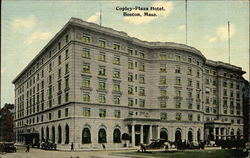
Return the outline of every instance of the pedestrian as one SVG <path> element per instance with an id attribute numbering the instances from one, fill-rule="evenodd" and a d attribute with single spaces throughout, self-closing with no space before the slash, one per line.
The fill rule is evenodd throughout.
<path id="1" fill-rule="evenodd" d="M 26 150 L 25 152 L 29 152 L 30 148 L 30 145 L 28 144 L 27 143 Z"/>
<path id="2" fill-rule="evenodd" d="M 106 148 L 104 144 L 102 144 L 103 150 L 105 150 L 105 148 Z"/>
<path id="3" fill-rule="evenodd" d="M 71 151 L 74 151 L 74 145 L 72 141 L 71 146 Z"/>

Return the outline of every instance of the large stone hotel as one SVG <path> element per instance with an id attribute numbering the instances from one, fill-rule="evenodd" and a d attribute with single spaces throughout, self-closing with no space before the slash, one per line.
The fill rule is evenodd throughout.
<path id="1" fill-rule="evenodd" d="M 243 133 L 242 76 L 245 72 L 239 67 L 218 61 L 209 60 L 198 50 L 187 45 L 169 42 L 147 42 L 129 36 L 125 33 L 91 23 L 86 22 L 76 18 L 71 18 L 68 22 L 49 42 L 13 81 L 15 88 L 15 129 L 16 141 L 20 143 L 28 143 L 35 140 L 40 142 L 48 139 L 56 143 L 59 148 L 69 149 L 73 141 L 75 149 L 100 149 L 104 143 L 107 148 L 120 148 L 125 146 L 134 147 L 141 143 L 146 144 L 150 143 L 152 139 L 163 139 L 171 141 L 183 140 L 190 141 L 227 139 L 242 139 Z M 127 136 L 130 140 L 124 141 Z"/>

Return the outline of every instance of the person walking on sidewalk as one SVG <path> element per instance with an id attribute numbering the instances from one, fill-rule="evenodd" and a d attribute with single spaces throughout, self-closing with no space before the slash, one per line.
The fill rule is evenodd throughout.
<path id="1" fill-rule="evenodd" d="M 71 146 L 71 151 L 74 151 L 74 145 L 72 141 Z"/>
<path id="2" fill-rule="evenodd" d="M 25 152 L 29 152 L 30 150 L 30 145 L 28 144 L 27 143 L 26 150 Z"/>

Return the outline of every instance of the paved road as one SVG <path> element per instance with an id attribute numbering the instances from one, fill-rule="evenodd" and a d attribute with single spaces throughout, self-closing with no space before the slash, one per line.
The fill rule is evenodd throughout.
<path id="1" fill-rule="evenodd" d="M 115 154 L 118 152 L 128 152 L 128 150 L 124 151 L 83 151 L 79 152 L 61 151 L 53 151 L 43 150 L 39 149 L 31 148 L 29 153 L 27 153 L 25 152 L 25 148 L 23 147 L 18 146 L 17 148 L 17 152 L 16 153 L 12 153 L 0 154 L 0 158 L 139 158 L 137 155 L 136 157 L 134 156 L 125 155 Z"/>

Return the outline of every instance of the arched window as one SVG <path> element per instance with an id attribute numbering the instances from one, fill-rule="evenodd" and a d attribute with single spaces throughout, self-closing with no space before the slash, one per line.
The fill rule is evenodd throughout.
<path id="1" fill-rule="evenodd" d="M 41 140 L 44 141 L 44 130 L 42 126 L 41 131 Z"/>
<path id="2" fill-rule="evenodd" d="M 82 132 L 82 144 L 92 143 L 91 142 L 91 134 L 89 128 L 84 128 Z"/>
<path id="3" fill-rule="evenodd" d="M 53 125 L 52 130 L 52 142 L 55 143 L 55 127 Z"/>
<path id="4" fill-rule="evenodd" d="M 62 140 L 62 135 L 61 126 L 59 124 L 58 129 L 58 144 L 61 144 Z"/>
<path id="5" fill-rule="evenodd" d="M 67 124 L 65 127 L 65 144 L 69 144 L 69 126 Z"/>
<path id="6" fill-rule="evenodd" d="M 182 138 L 181 134 L 181 130 L 179 129 L 177 129 L 175 133 L 175 142 L 181 142 Z"/>
<path id="7" fill-rule="evenodd" d="M 197 134 L 197 139 L 199 143 L 201 139 L 200 138 L 201 134 L 200 133 L 200 129 L 198 129 Z"/>
<path id="8" fill-rule="evenodd" d="M 168 134 L 166 129 L 162 129 L 164 130 L 161 130 L 160 135 L 160 139 L 164 139 L 164 141 L 168 141 Z"/>
<path id="9" fill-rule="evenodd" d="M 46 130 L 46 139 L 49 140 L 49 127 L 47 127 Z"/>
<path id="10" fill-rule="evenodd" d="M 115 129 L 113 133 L 113 142 L 116 143 L 121 143 L 121 133 L 119 129 Z"/>
<path id="11" fill-rule="evenodd" d="M 193 135 L 191 130 L 189 130 L 188 135 L 188 141 L 191 142 L 193 141 Z"/>
<path id="12" fill-rule="evenodd" d="M 98 133 L 98 143 L 106 143 L 107 142 L 106 139 L 106 133 L 105 129 L 101 128 Z"/>

